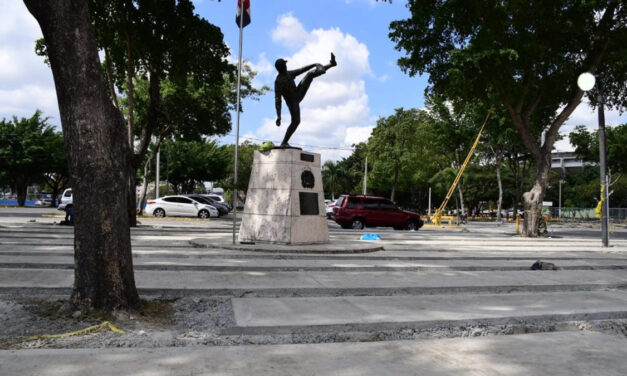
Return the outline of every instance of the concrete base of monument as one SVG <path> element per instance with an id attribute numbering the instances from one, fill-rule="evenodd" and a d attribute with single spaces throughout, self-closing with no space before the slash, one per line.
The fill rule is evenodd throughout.
<path id="1" fill-rule="evenodd" d="M 229 250 L 249 252 L 284 253 L 305 254 L 348 254 L 369 253 L 373 252 L 384 251 L 383 246 L 374 242 L 364 241 L 335 241 L 323 244 L 291 245 L 264 243 L 244 244 L 237 242 L 234 245 L 232 242 L 218 241 L 211 239 L 197 238 L 199 239 L 192 239 L 188 242 L 193 246 L 199 248 L 225 249 Z"/>
<path id="2" fill-rule="evenodd" d="M 262 152 L 255 150 L 245 206 L 239 233 L 239 242 L 244 244 L 249 243 L 261 243 L 291 245 L 301 245 L 324 244 L 329 242 L 321 172 L 320 154 L 306 152 L 292 148 L 280 148 Z"/>

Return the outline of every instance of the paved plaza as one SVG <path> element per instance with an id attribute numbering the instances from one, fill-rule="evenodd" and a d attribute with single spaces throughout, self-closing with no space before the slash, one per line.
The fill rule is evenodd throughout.
<path id="1" fill-rule="evenodd" d="M 124 320 L 115 323 L 127 331 L 123 334 L 100 332 L 79 338 L 33 342 L 14 340 L 21 335 L 39 335 L 37 325 L 52 328 L 45 318 L 32 318 L 28 331 L 15 329 L 24 322 L 14 316 L 29 299 L 50 301 L 68 299 L 73 282 L 73 229 L 52 224 L 60 220 L 54 210 L 0 208 L 0 323 L 0 338 L 11 338 L 0 352 L 0 375 L 196 375 L 209 374 L 232 375 L 394 375 L 399 374 L 542 375 L 627 375 L 627 230 L 615 225 L 609 249 L 600 247 L 600 231 L 591 224 L 550 224 L 550 238 L 528 239 L 515 236 L 513 224 L 471 223 L 463 228 L 424 228 L 416 232 L 383 229 L 343 230 L 329 220 L 330 238 L 334 249 L 345 247 L 349 252 L 289 253 L 276 249 L 232 249 L 230 219 L 140 219 L 140 227 L 132 229 L 133 254 L 137 286 L 144 299 L 174 302 L 174 323 L 139 328 Z M 382 238 L 367 252 L 350 252 L 364 232 L 377 232 Z M 556 264 L 558 271 L 532 271 L 529 267 L 538 259 Z M 58 328 L 78 330 L 84 323 L 76 320 Z"/>

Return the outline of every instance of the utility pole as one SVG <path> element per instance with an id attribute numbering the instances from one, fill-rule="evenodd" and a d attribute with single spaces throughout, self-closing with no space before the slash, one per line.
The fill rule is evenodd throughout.
<path id="1" fill-rule="evenodd" d="M 561 220 L 562 214 L 562 185 L 563 181 L 560 177 L 559 182 L 559 201 L 558 214 L 558 218 L 560 218 Z"/>
<path id="2" fill-rule="evenodd" d="M 604 90 L 603 83 L 599 79 L 598 88 L 598 94 L 597 99 L 599 104 L 598 113 L 599 143 L 600 163 L 601 199 L 603 200 L 601 210 L 602 214 L 601 219 L 602 243 L 604 247 L 609 247 L 609 206 L 608 187 L 609 183 L 606 170 L 606 140 L 604 108 Z"/>
<path id="3" fill-rule="evenodd" d="M 243 28 L 250 23 L 250 4 L 249 0 L 238 0 L 237 4 L 238 8 L 238 11 L 236 19 L 239 29 L 239 46 L 238 61 L 236 107 L 236 137 L 234 159 L 233 195 L 233 212 L 232 235 L 232 243 L 236 245 L 236 232 L 237 210 L 238 182 L 238 165 L 240 118 L 241 86 L 242 58 L 243 34 Z M 245 13 L 247 18 L 245 23 Z"/>
<path id="4" fill-rule="evenodd" d="M 156 160 L 156 170 L 155 189 L 155 199 L 159 199 L 160 176 L 160 148 L 157 149 Z"/>
<path id="5" fill-rule="evenodd" d="M 367 178 L 368 162 L 368 158 L 366 155 L 365 161 L 364 176 L 362 193 L 364 195 L 368 194 L 367 193 Z"/>
<path id="6" fill-rule="evenodd" d="M 604 89 L 602 80 L 599 80 L 597 88 L 598 116 L 598 122 L 600 169 L 600 183 L 601 187 L 600 191 L 601 219 L 601 230 L 602 244 L 605 248 L 609 246 L 609 199 L 608 195 L 609 187 L 609 183 L 606 170 L 606 142 L 605 127 L 604 104 Z M 592 74 L 588 72 L 581 73 L 577 80 L 577 84 L 580 90 L 587 92 L 593 88 L 596 82 L 596 77 Z"/>
<path id="7" fill-rule="evenodd" d="M 432 189 L 433 188 L 429 187 L 428 202 L 428 213 L 429 219 L 431 216 L 431 193 Z"/>

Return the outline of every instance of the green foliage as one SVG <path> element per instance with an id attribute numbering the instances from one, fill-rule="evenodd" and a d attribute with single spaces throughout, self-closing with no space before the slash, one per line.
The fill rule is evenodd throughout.
<path id="1" fill-rule="evenodd" d="M 612 173 L 623 173 L 627 172 L 627 124 L 623 124 L 615 127 L 606 127 L 606 145 L 607 165 Z M 575 147 L 575 151 L 579 157 L 587 161 L 599 162 L 599 142 L 598 131 L 590 132 L 585 126 L 581 125 L 575 128 L 569 135 L 569 141 Z"/>
<path id="2" fill-rule="evenodd" d="M 202 83 L 189 79 L 186 86 L 174 85 L 171 80 L 165 79 L 160 83 L 160 110 L 153 131 L 161 137 L 174 137 L 189 140 L 201 140 L 204 136 L 227 133 L 230 129 L 230 116 L 227 110 L 227 106 L 221 88 L 208 83 Z M 139 79 L 135 81 L 134 98 L 135 134 L 141 134 L 142 130 L 150 120 L 151 102 L 149 82 L 145 80 Z M 129 107 L 128 98 L 122 98 L 121 103 L 124 113 L 128 115 Z"/>
<path id="3" fill-rule="evenodd" d="M 67 174 L 67 159 L 63 145 L 63 139 L 61 134 L 54 131 L 47 118 L 43 118 L 40 111 L 36 111 L 30 118 L 18 118 L 14 116 L 11 120 L 3 119 L 0 123 L 0 175 L 2 179 L 0 186 L 10 186 L 18 195 L 18 204 L 23 205 L 28 185 L 45 182 L 45 173 L 54 173 Z"/>
<path id="4" fill-rule="evenodd" d="M 260 96 L 268 92 L 271 89 L 265 85 L 260 88 L 256 88 L 252 83 L 257 74 L 245 60 L 242 65 L 242 70 L 240 80 L 240 98 L 246 98 L 258 101 Z M 229 109 L 236 110 L 237 96 L 237 80 L 236 78 L 237 66 L 231 64 L 231 71 L 225 75 L 225 84 L 223 88 L 224 97 L 228 99 Z M 243 111 L 242 103 L 240 101 L 240 111 Z"/>
<path id="5" fill-rule="evenodd" d="M 426 105 L 430 112 L 429 115 L 433 122 L 435 138 L 437 143 L 442 149 L 442 153 L 446 153 L 453 162 L 456 168 L 460 167 L 475 140 L 481 125 L 488 111 L 475 103 L 469 102 L 447 102 L 443 96 L 432 95 L 426 98 Z"/>
<path id="6" fill-rule="evenodd" d="M 179 140 L 175 141 L 166 141 L 161 146 L 162 153 L 161 156 L 162 170 L 165 173 L 170 184 L 174 186 L 176 192 L 185 193 L 191 193 L 195 191 L 196 186 L 201 184 L 206 181 L 216 181 L 225 177 L 228 168 L 226 168 L 229 157 L 227 153 L 227 148 L 219 146 L 213 141 L 204 142 L 202 141 L 186 141 Z"/>
<path id="7" fill-rule="evenodd" d="M 268 151 L 275 147 L 274 143 L 270 141 L 264 141 L 259 149 L 261 151 Z"/>
<path id="8" fill-rule="evenodd" d="M 239 145 L 238 152 L 238 174 L 237 185 L 239 190 L 247 191 L 253 162 L 253 155 L 255 150 L 259 150 L 260 146 L 250 142 L 251 141 L 245 141 Z M 233 187 L 235 144 L 225 146 L 225 149 L 228 156 L 226 163 L 226 176 L 219 182 L 219 186 L 232 190 Z"/>
<path id="9" fill-rule="evenodd" d="M 611 103 L 624 107 L 627 96 L 625 60 L 627 29 L 625 3 L 617 0 L 595 1 L 571 1 L 567 0 L 522 2 L 510 0 L 497 2 L 486 0 L 467 2 L 426 0 L 409 0 L 410 19 L 391 22 L 390 38 L 397 44 L 397 49 L 406 51 L 406 55 L 399 60 L 400 67 L 411 75 L 429 73 L 430 90 L 469 101 L 474 100 L 487 101 L 494 100 L 498 103 L 521 104 L 524 109 L 540 96 L 540 102 L 533 107 L 540 124 L 548 124 L 558 108 L 568 102 L 578 90 L 575 84 L 577 74 L 595 68 L 604 78 Z"/>
<path id="10" fill-rule="evenodd" d="M 233 65 L 226 62 L 229 52 L 220 29 L 195 13 L 191 0 L 181 0 L 166 2 L 122 0 L 90 0 L 90 13 L 99 46 L 104 52 L 105 58 L 103 68 L 110 86 L 110 95 L 115 95 L 114 85 L 123 95 L 122 107 L 129 123 L 133 125 L 133 134 L 140 140 L 135 146 L 134 166 L 138 167 L 146 152 L 152 136 L 156 136 L 160 139 L 171 137 L 200 141 L 207 136 L 226 133 L 230 130 L 229 99 L 224 90 L 235 71 Z"/>
<path id="11" fill-rule="evenodd" d="M 399 49 L 406 53 L 397 61 L 403 70 L 411 75 L 428 73 L 429 85 L 425 92 L 443 96 L 457 103 L 479 103 L 499 110 L 506 109 L 513 125 L 535 163 L 536 170 L 535 181 L 539 190 L 537 195 L 526 195 L 526 206 L 537 208 L 547 187 L 550 168 L 550 154 L 555 142 L 559 137 L 559 129 L 579 104 L 584 93 L 575 85 L 578 74 L 587 71 L 594 73 L 599 83 L 591 96 L 593 102 L 598 87 L 604 87 L 605 100 L 608 106 L 623 109 L 627 104 L 627 4 L 619 0 L 579 1 L 566 0 L 521 2 L 514 0 L 495 1 L 481 0 L 467 2 L 448 0 L 408 0 L 409 18 L 391 23 L 389 36 Z M 525 226 L 525 236 L 537 236 L 535 225 Z M 516 185 L 522 181 L 519 171 L 520 164 L 516 162 L 515 175 Z M 526 225 L 533 223 L 536 216 L 532 215 L 525 218 Z M 540 143 L 540 135 L 544 132 L 544 142 Z"/>
<path id="12" fill-rule="evenodd" d="M 368 143 L 369 162 L 372 167 L 370 175 L 369 190 L 377 194 L 392 197 L 394 191 L 405 193 L 394 200 L 403 205 L 424 201 L 430 180 L 435 173 L 450 164 L 450 160 L 446 154 L 451 151 L 441 144 L 442 139 L 438 133 L 435 119 L 426 112 L 413 109 L 409 110 L 397 109 L 395 114 L 379 120 Z"/>
<path id="13" fill-rule="evenodd" d="M 362 192 L 366 154 L 367 154 L 367 143 L 354 144 L 355 149 L 351 155 L 336 162 L 332 161 L 325 161 L 322 167 L 323 188 L 325 193 L 325 197 L 329 199 L 334 199 L 343 194 L 361 194 Z"/>
<path id="14" fill-rule="evenodd" d="M 432 187 L 432 206 L 438 206 L 444 198 L 452 183 L 475 138 L 488 110 L 479 104 L 454 105 L 436 97 L 430 97 L 428 111 L 408 110 L 399 109 L 395 114 L 379 120 L 367 144 L 361 144 L 349 158 L 336 162 L 326 162 L 322 170 L 327 197 L 333 192 L 337 195 L 343 193 L 360 193 L 363 176 L 363 157 L 359 158 L 359 153 L 367 149 L 370 168 L 367 193 L 383 196 L 390 195 L 394 182 L 394 170 L 398 166 L 397 194 L 394 200 L 403 206 L 426 211 L 429 188 Z M 505 168 L 512 164 L 519 165 L 523 159 L 520 140 L 507 124 L 511 124 L 506 116 L 493 114 L 488 124 L 480 148 L 486 156 L 473 158 L 463 177 L 463 190 L 467 207 L 483 207 L 489 201 L 495 202 L 498 198 L 497 179 L 493 164 L 495 155 L 487 151 L 499 148 L 500 158 L 503 158 L 501 173 L 504 184 L 504 205 L 518 202 L 516 184 L 529 183 L 521 178 L 516 181 L 514 172 Z M 352 160 L 361 161 L 351 169 L 346 162 Z M 449 207 L 455 207 L 455 200 L 450 200 Z M 351 182 L 347 186 L 344 181 Z"/>
<path id="15" fill-rule="evenodd" d="M 111 60 L 115 81 L 118 87 L 122 87 L 126 78 L 128 62 L 132 64 L 137 72 L 144 76 L 156 74 L 168 78 L 175 83 L 185 85 L 190 74 L 195 80 L 220 84 L 223 79 L 223 74 L 229 68 L 226 60 L 228 49 L 223 41 L 223 35 L 219 28 L 194 13 L 194 7 L 191 1 L 185 0 L 166 2 L 122 0 L 90 0 L 90 15 L 94 25 L 99 46 L 106 51 Z"/>
<path id="16" fill-rule="evenodd" d="M 47 51 L 47 47 L 43 38 L 41 38 L 36 40 L 35 45 L 35 53 L 36 55 L 44 57 L 44 63 L 49 66 L 49 61 Z"/>

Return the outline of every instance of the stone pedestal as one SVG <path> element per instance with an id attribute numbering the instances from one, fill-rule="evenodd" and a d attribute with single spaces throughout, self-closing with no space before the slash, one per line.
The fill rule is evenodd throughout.
<path id="1" fill-rule="evenodd" d="M 239 232 L 239 241 L 247 243 L 302 244 L 315 244 L 328 243 L 328 231 L 322 182 L 320 154 L 306 152 L 296 149 L 273 149 L 267 152 L 255 151 L 244 211 Z"/>

